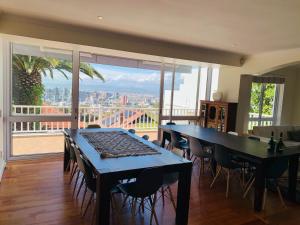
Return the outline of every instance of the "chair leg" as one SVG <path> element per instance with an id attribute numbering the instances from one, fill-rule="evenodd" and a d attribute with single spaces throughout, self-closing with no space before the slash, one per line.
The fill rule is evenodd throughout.
<path id="1" fill-rule="evenodd" d="M 70 169 L 71 161 L 70 159 L 67 164 L 66 171 L 68 171 Z"/>
<path id="2" fill-rule="evenodd" d="M 267 188 L 265 187 L 264 191 L 263 202 L 262 209 L 265 210 L 266 201 L 267 197 Z"/>
<path id="3" fill-rule="evenodd" d="M 219 176 L 222 169 L 222 167 L 220 167 L 216 174 L 216 175 L 213 180 L 210 186 L 210 188 L 212 188 L 216 180 Z"/>
<path id="4" fill-rule="evenodd" d="M 227 199 L 229 194 L 230 180 L 230 169 L 228 169 L 227 172 L 227 182 L 226 193 L 226 197 Z"/>
<path id="5" fill-rule="evenodd" d="M 93 209 L 92 218 L 91 225 L 95 225 L 94 224 L 96 221 L 96 206 L 94 206 Z"/>
<path id="6" fill-rule="evenodd" d="M 79 194 L 84 183 L 85 178 L 83 177 L 80 184 L 76 197 L 77 200 L 79 195 Z"/>
<path id="7" fill-rule="evenodd" d="M 204 173 L 205 166 L 204 163 L 205 163 L 204 158 L 201 158 L 201 171 L 203 175 Z"/>
<path id="8" fill-rule="evenodd" d="M 73 198 L 76 190 L 76 188 L 79 178 L 80 172 L 78 169 L 77 174 L 77 175 L 75 183 L 73 190 L 73 192 L 72 196 Z"/>
<path id="9" fill-rule="evenodd" d="M 87 191 L 87 186 L 85 186 L 84 194 L 83 197 L 82 201 L 81 206 L 80 214 L 82 214 L 82 211 L 85 199 Z"/>
<path id="10" fill-rule="evenodd" d="M 122 204 L 122 208 L 124 208 L 127 200 L 129 198 L 129 194 L 128 196 L 127 194 Z"/>
<path id="11" fill-rule="evenodd" d="M 252 178 L 249 184 L 246 184 L 246 188 L 247 187 L 243 195 L 243 198 L 247 198 L 246 197 L 249 191 L 253 185 L 255 181 L 255 178 Z"/>
<path id="12" fill-rule="evenodd" d="M 88 209 L 91 204 L 92 200 L 94 196 L 94 193 L 92 193 L 87 205 L 85 210 L 83 214 L 83 216 L 84 218 Z"/>
<path id="13" fill-rule="evenodd" d="M 165 191 L 164 188 L 165 187 L 161 187 L 162 198 L 163 206 L 165 205 L 165 192 L 163 191 Z"/>
<path id="14" fill-rule="evenodd" d="M 151 207 L 151 214 L 150 221 L 150 225 L 152 224 L 152 219 L 154 215 L 154 217 L 155 221 L 157 225 L 158 225 L 158 219 L 155 211 L 156 197 L 157 197 L 155 193 L 154 195 L 153 202 L 151 196 L 149 198 L 150 203 Z"/>
<path id="15" fill-rule="evenodd" d="M 74 165 L 73 163 L 73 173 L 71 175 L 69 183 L 70 185 L 75 175 L 78 168 L 78 166 L 76 163 L 74 167 Z"/>
<path id="16" fill-rule="evenodd" d="M 281 202 L 284 208 L 288 208 L 287 207 L 282 196 L 281 190 L 280 189 L 278 185 L 277 186 L 276 188 Z"/>
<path id="17" fill-rule="evenodd" d="M 174 199 L 173 194 L 171 190 L 170 186 L 168 186 L 167 189 L 169 193 L 170 199 L 176 213 L 176 205 Z"/>

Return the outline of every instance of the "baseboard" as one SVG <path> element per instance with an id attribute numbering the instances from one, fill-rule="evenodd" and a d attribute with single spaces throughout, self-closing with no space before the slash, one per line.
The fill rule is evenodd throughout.
<path id="1" fill-rule="evenodd" d="M 7 162 L 2 159 L 0 159 L 0 184 L 1 182 L 2 176 L 4 172 L 6 164 L 6 163 Z"/>

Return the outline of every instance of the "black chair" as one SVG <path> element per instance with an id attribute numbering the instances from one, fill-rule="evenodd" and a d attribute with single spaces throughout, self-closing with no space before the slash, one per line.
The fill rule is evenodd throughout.
<path id="1" fill-rule="evenodd" d="M 82 202 L 81 209 L 82 210 L 84 204 L 85 198 L 88 189 L 91 193 L 91 195 L 89 199 L 86 207 L 84 211 L 83 216 L 85 216 L 88 209 L 91 204 L 91 203 L 94 198 L 95 193 L 96 195 L 96 184 L 97 186 L 96 178 L 94 175 L 93 168 L 91 164 L 82 156 L 80 156 L 83 164 L 83 174 L 86 186 Z M 94 208 L 92 222 L 94 219 L 96 210 Z"/>
<path id="2" fill-rule="evenodd" d="M 74 147 L 71 146 L 75 144 L 74 143 L 72 139 L 72 138 L 68 137 L 70 138 L 67 137 L 66 141 L 70 147 L 69 148 L 69 154 L 70 158 L 69 163 L 70 164 L 69 167 L 71 167 L 70 178 L 69 183 L 70 185 L 78 169 L 78 166 L 76 156 L 74 151 Z"/>
<path id="3" fill-rule="evenodd" d="M 149 140 L 149 136 L 147 135 L 143 135 L 142 138 L 146 140 Z"/>
<path id="4" fill-rule="evenodd" d="M 134 134 L 136 133 L 135 129 L 129 129 L 128 132 Z"/>
<path id="5" fill-rule="evenodd" d="M 168 149 L 172 148 L 171 147 L 171 134 L 166 132 L 165 131 L 164 137 L 166 138 L 164 139 L 168 141 L 168 143 L 166 147 Z M 166 125 L 176 125 L 176 123 L 172 122 L 167 122 Z M 166 146 L 161 146 L 164 147 Z"/>
<path id="6" fill-rule="evenodd" d="M 173 131 L 172 129 L 171 134 L 171 147 L 172 149 L 175 148 L 182 150 L 183 152 L 182 156 L 185 157 L 187 153 L 189 150 L 189 145 L 187 141 L 183 139 L 182 138 L 179 132 Z"/>
<path id="7" fill-rule="evenodd" d="M 266 170 L 266 176 L 264 192 L 263 205 L 262 209 L 265 209 L 266 199 L 267 197 L 268 185 L 272 185 L 275 186 L 277 192 L 281 202 L 284 207 L 286 207 L 285 203 L 282 196 L 278 183 L 278 179 L 283 175 L 288 168 L 288 158 L 279 158 L 269 163 Z M 255 177 L 253 177 L 243 196 L 245 198 L 247 195 L 250 189 L 253 185 L 255 181 Z"/>
<path id="8" fill-rule="evenodd" d="M 210 186 L 212 188 L 215 182 L 219 176 L 222 170 L 226 170 L 227 176 L 226 199 L 227 197 L 228 199 L 229 189 L 230 179 L 230 175 L 231 171 L 238 169 L 241 169 L 242 167 L 241 165 L 233 161 L 233 157 L 232 156 L 226 147 L 219 145 L 215 145 L 214 152 L 214 158 L 219 166 L 219 168 Z"/>
<path id="9" fill-rule="evenodd" d="M 84 183 L 85 178 L 84 175 L 84 169 L 85 171 L 84 165 L 83 163 L 81 154 L 79 148 L 73 144 L 72 143 L 72 147 L 74 150 L 78 167 L 76 179 L 73 191 L 73 196 L 74 196 L 76 189 L 77 184 L 80 177 L 81 175 L 81 182 L 77 192 L 76 199 L 77 199 L 81 189 Z"/>
<path id="10" fill-rule="evenodd" d="M 200 177 L 204 172 L 205 164 L 205 160 L 208 160 L 209 162 L 209 166 L 212 172 L 212 170 L 210 164 L 211 164 L 211 160 L 213 157 L 212 150 L 209 145 L 205 145 L 198 139 L 191 137 L 189 139 L 189 147 L 193 156 L 195 158 L 193 162 L 194 163 L 196 159 L 200 159 L 200 169 L 199 180 L 200 182 Z"/>
<path id="11" fill-rule="evenodd" d="M 170 186 L 174 184 L 178 181 L 179 175 L 176 171 L 175 173 L 168 173 L 163 175 L 163 182 L 160 192 L 161 190 L 161 194 L 163 205 L 165 204 L 165 197 L 168 197 L 170 200 L 172 204 L 174 209 L 176 210 L 176 206 L 172 191 L 171 190 Z M 160 147 L 161 145 L 159 141 L 155 140 L 151 142 Z"/>
<path id="12" fill-rule="evenodd" d="M 64 144 L 65 154 L 67 154 L 70 159 L 70 155 L 71 142 L 69 134 L 67 132 L 63 131 L 64 137 Z M 71 161 L 72 160 L 69 160 L 67 164 L 66 171 L 68 171 L 70 169 Z"/>
<path id="13" fill-rule="evenodd" d="M 122 184 L 119 184 L 118 187 L 125 196 L 126 196 L 124 200 L 123 205 L 124 206 L 129 196 L 132 198 L 131 206 L 133 215 L 135 212 L 136 206 L 138 199 L 140 202 L 140 206 L 144 211 L 144 203 L 148 200 L 150 207 L 151 212 L 150 223 L 151 225 L 153 217 L 154 217 L 157 225 L 158 221 L 155 210 L 155 206 L 157 199 L 156 191 L 162 186 L 163 178 L 163 172 L 162 168 L 158 167 L 159 168 L 152 168 L 146 169 L 141 172 L 136 179 L 136 181 Z"/>
<path id="14" fill-rule="evenodd" d="M 85 128 L 90 129 L 97 128 L 101 128 L 101 126 L 97 124 L 90 124 Z"/>

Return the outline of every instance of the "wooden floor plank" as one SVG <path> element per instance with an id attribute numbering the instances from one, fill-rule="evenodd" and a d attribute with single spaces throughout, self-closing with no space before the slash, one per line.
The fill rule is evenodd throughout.
<path id="1" fill-rule="evenodd" d="M 62 172 L 62 157 L 58 158 L 44 159 L 40 159 L 28 161 L 19 161 L 9 162 L 0 185 L 0 225 L 83 225 L 90 224 L 91 220 L 91 211 L 90 209 L 85 219 L 80 216 L 80 208 L 82 193 L 77 201 L 72 198 L 72 189 L 73 185 L 68 185 L 69 175 Z M 202 176 L 200 185 L 198 179 L 199 174 L 197 165 L 196 164 L 193 171 L 189 219 L 189 225 L 196 225 L 200 224 L 207 225 L 238 225 L 289 224 L 300 224 L 300 220 L 298 215 L 300 211 L 300 206 L 288 202 L 288 209 L 282 208 L 279 200 L 275 194 L 269 193 L 266 210 L 259 214 L 253 212 L 251 199 L 242 199 L 242 193 L 237 179 L 233 179 L 231 183 L 232 185 L 229 199 L 225 199 L 225 179 L 220 178 L 213 189 L 209 189 L 209 185 L 212 180 L 208 173 Z M 122 202 L 122 196 L 115 196 L 118 203 L 118 209 L 114 209 L 111 216 L 113 225 L 140 225 L 149 224 L 149 213 L 143 214 L 139 213 L 133 218 L 128 207 L 124 209 L 120 209 L 120 202 Z M 169 200 L 166 200 L 165 207 L 160 200 L 156 208 L 160 225 L 174 225 L 175 217 L 175 213 Z M 176 186 L 172 186 L 172 190 L 176 194 Z"/>

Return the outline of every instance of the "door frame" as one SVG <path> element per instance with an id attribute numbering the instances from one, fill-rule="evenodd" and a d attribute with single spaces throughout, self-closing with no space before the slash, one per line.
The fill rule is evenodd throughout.
<path id="1" fill-rule="evenodd" d="M 72 88 L 71 115 L 57 115 L 59 116 L 51 115 L 29 115 L 24 116 L 12 115 L 11 108 L 12 110 L 12 71 L 11 67 L 12 51 L 12 46 L 15 40 L 3 40 L 4 74 L 4 85 L 5 88 L 4 93 L 4 107 L 5 109 L 3 113 L 5 123 L 4 124 L 4 128 L 6 132 L 5 142 L 6 150 L 4 156 L 5 160 L 30 159 L 35 158 L 48 157 L 60 155 L 64 152 L 58 153 L 47 153 L 22 155 L 14 156 L 12 153 L 12 131 L 11 122 L 59 122 L 64 121 L 71 122 L 71 128 L 76 129 L 78 126 L 78 109 L 79 101 L 78 97 L 79 75 L 79 67 L 80 63 L 79 58 L 79 51 L 75 49 L 61 49 L 64 50 L 72 51 Z M 25 41 L 20 43 L 26 45 L 33 45 L 32 43 L 28 43 Z M 41 44 L 35 46 L 49 46 Z"/>

